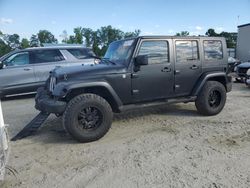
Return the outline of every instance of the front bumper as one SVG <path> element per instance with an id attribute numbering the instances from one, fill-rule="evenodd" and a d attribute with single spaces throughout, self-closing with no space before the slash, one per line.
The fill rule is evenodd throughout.
<path id="1" fill-rule="evenodd" d="M 35 108 L 40 111 L 42 112 L 58 114 L 63 114 L 63 113 L 65 110 L 66 106 L 66 102 L 57 100 L 52 98 L 48 93 L 43 87 L 39 88 L 38 87 L 37 93 L 35 99 Z"/>

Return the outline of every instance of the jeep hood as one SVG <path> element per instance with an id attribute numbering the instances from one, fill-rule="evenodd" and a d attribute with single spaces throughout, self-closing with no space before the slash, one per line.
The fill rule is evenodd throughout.
<path id="1" fill-rule="evenodd" d="M 73 78 L 78 78 L 82 77 L 99 75 L 112 74 L 117 74 L 126 72 L 126 68 L 125 65 L 119 64 L 114 65 L 112 64 L 101 63 L 99 64 L 86 64 L 74 66 L 66 67 L 61 67 L 57 68 L 52 71 L 52 74 L 58 78 L 63 78 L 67 77 L 68 79 Z"/>

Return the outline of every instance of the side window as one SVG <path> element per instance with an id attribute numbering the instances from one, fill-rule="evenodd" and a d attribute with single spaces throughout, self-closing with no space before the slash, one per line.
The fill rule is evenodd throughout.
<path id="1" fill-rule="evenodd" d="M 140 48 L 138 55 L 148 55 L 149 60 L 149 64 L 151 64 L 164 63 L 169 62 L 169 46 L 167 41 L 143 41 Z"/>
<path id="2" fill-rule="evenodd" d="M 198 50 L 198 42 L 196 41 L 177 41 L 175 42 L 176 50 L 176 61 L 179 62 L 183 62 L 197 60 L 199 59 Z"/>
<path id="3" fill-rule="evenodd" d="M 55 62 L 64 60 L 64 58 L 60 51 L 58 50 L 37 50 L 33 51 L 33 63 L 38 63 Z"/>
<path id="4" fill-rule="evenodd" d="M 29 64 L 29 53 L 27 52 L 19 52 L 21 53 L 17 53 L 12 55 L 3 61 L 3 64 L 6 66 L 17 66 Z"/>
<path id="5" fill-rule="evenodd" d="M 204 54 L 205 60 L 215 60 L 222 59 L 223 57 L 222 45 L 221 41 L 217 41 L 213 40 L 210 41 L 208 40 L 203 42 Z"/>
<path id="6" fill-rule="evenodd" d="M 67 49 L 67 51 L 71 53 L 75 58 L 80 59 L 89 58 L 87 57 L 95 56 L 95 54 L 89 49 Z"/>

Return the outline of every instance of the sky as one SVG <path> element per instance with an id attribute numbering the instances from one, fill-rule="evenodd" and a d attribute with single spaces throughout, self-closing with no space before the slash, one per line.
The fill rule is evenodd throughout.
<path id="1" fill-rule="evenodd" d="M 9 34 L 17 33 L 22 37 L 30 38 L 31 34 L 35 34 L 42 29 L 50 30 L 61 42 L 60 36 L 65 29 L 68 34 L 73 34 L 73 28 L 80 26 L 91 28 L 95 30 L 103 26 L 111 25 L 123 31 L 133 31 L 136 29 L 141 29 L 141 35 L 173 35 L 181 31 L 189 31 L 191 35 L 204 35 L 209 28 L 213 28 L 218 32 L 224 31 L 231 32 L 237 32 L 237 25 L 250 23 L 250 0 L 119 0 L 43 0 L 0 0 L 0 31 Z"/>

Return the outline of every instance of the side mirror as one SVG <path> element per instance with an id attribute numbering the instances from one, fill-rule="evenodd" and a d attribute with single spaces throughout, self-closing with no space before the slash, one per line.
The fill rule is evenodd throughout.
<path id="1" fill-rule="evenodd" d="M 142 65 L 148 65 L 148 56 L 146 55 L 140 55 L 136 57 L 135 58 L 135 64 L 139 66 Z"/>

